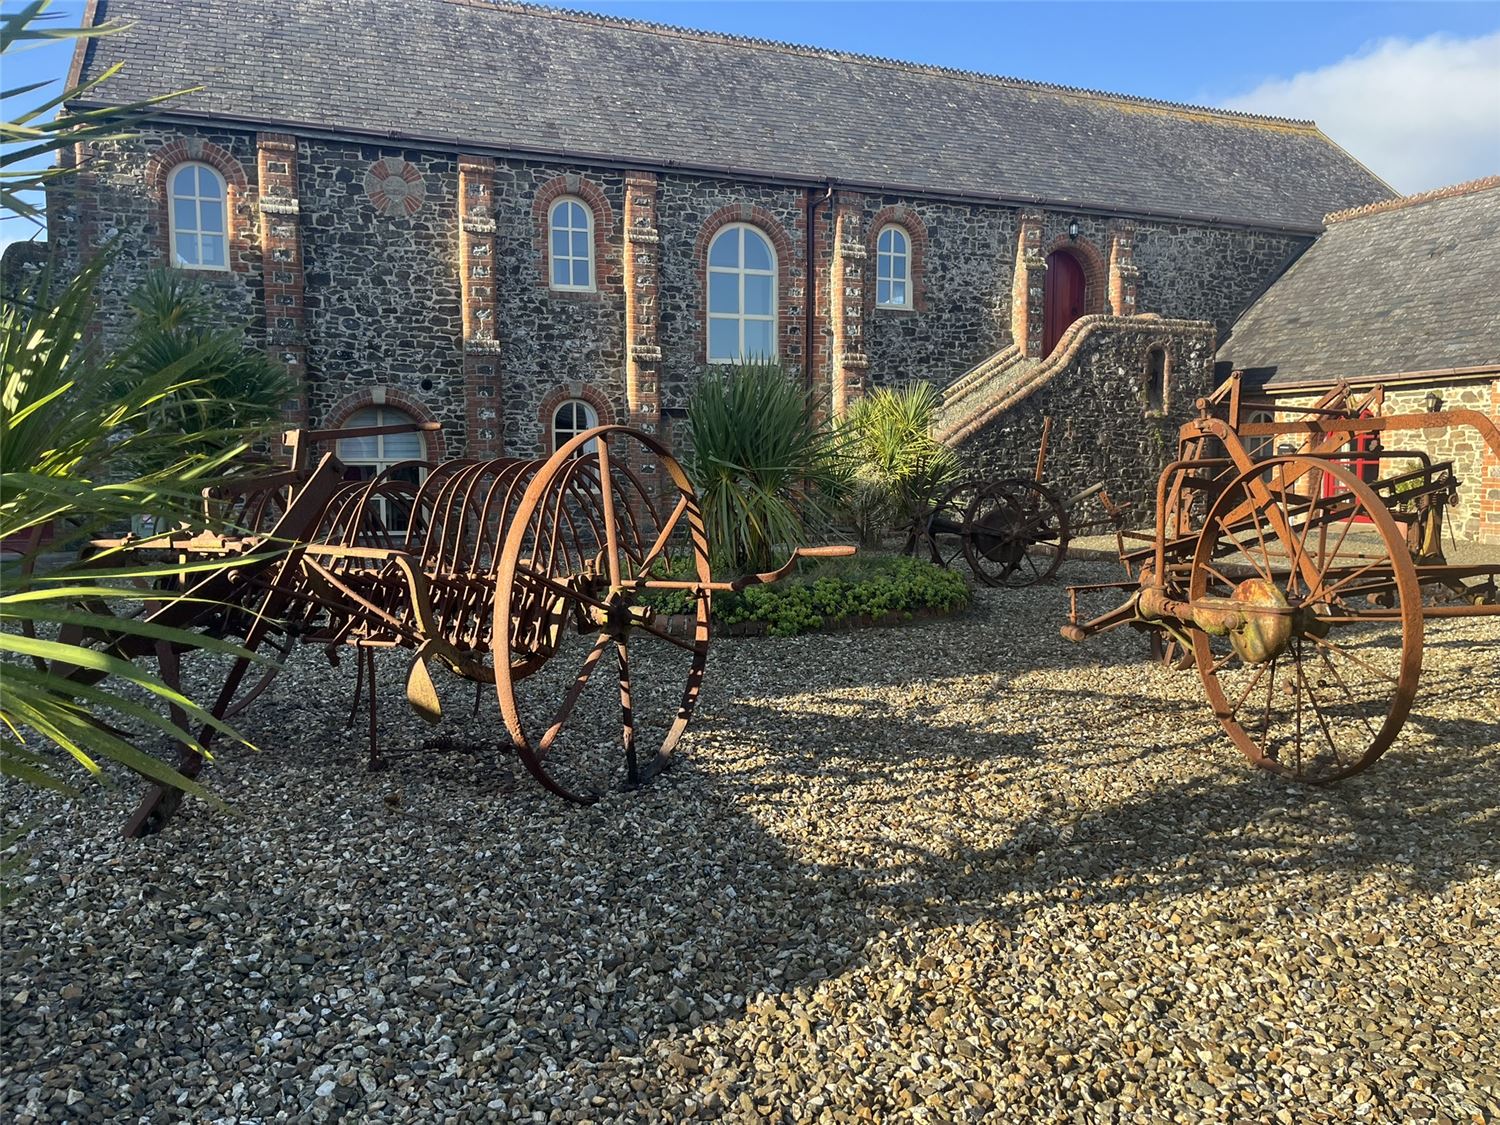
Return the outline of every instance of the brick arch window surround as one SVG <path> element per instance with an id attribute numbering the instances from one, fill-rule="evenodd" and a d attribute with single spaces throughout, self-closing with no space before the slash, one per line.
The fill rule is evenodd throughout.
<path id="1" fill-rule="evenodd" d="M 154 241 L 164 263 L 189 271 L 214 275 L 248 271 L 253 250 L 250 238 L 253 233 L 252 195 L 244 168 L 234 156 L 221 146 L 197 137 L 176 138 L 152 152 L 147 164 L 147 186 L 156 208 Z M 223 214 L 226 261 L 222 264 L 197 264 L 179 265 L 172 243 L 174 230 L 184 225 L 187 200 L 191 198 L 198 207 L 196 233 L 203 222 L 202 203 L 205 197 L 203 186 L 215 177 L 224 192 Z M 210 177 L 194 177 L 194 191 L 191 196 L 176 190 L 187 182 L 177 174 L 195 165 L 210 170 Z M 174 216 L 174 207 L 180 206 L 183 213 Z"/>
<path id="2" fill-rule="evenodd" d="M 615 224 L 614 213 L 603 188 L 578 174 L 568 174 L 550 179 L 538 189 L 531 205 L 539 285 L 555 295 L 588 298 L 604 292 L 618 292 L 621 282 L 620 256 L 615 246 Z M 571 270 L 568 285 L 554 285 L 553 280 L 552 220 L 560 210 L 556 204 L 569 198 L 588 211 L 587 219 L 592 228 L 590 286 L 573 285 Z M 569 238 L 569 257 L 573 258 L 571 232 Z"/>
<path id="3" fill-rule="evenodd" d="M 1065 252 L 1076 261 L 1082 270 L 1085 282 L 1084 303 L 1084 315 L 1108 313 L 1108 269 L 1106 261 L 1097 246 L 1085 238 L 1071 239 L 1065 235 L 1060 235 L 1044 250 L 1044 259 L 1057 252 Z"/>
<path id="4" fill-rule="evenodd" d="M 559 411 L 565 404 L 577 402 L 585 403 L 593 411 L 597 425 L 611 425 L 615 423 L 615 413 L 608 399 L 593 386 L 580 383 L 571 383 L 553 388 L 543 399 L 539 407 L 538 416 L 541 429 L 541 453 L 549 456 L 556 450 L 558 443 L 554 428 Z"/>
<path id="5" fill-rule="evenodd" d="M 699 335 L 698 362 L 707 363 L 709 353 L 709 252 L 717 236 L 727 228 L 738 225 L 755 231 L 769 242 L 773 257 L 773 336 L 776 354 L 784 360 L 789 360 L 789 329 L 800 310 L 790 309 L 786 298 L 792 278 L 794 247 L 784 228 L 771 213 L 759 205 L 730 204 L 709 215 L 697 237 L 694 249 L 698 286 L 697 290 Z"/>
<path id="6" fill-rule="evenodd" d="M 392 388 L 366 388 L 347 395 L 329 411 L 320 428 L 339 429 L 351 425 L 350 420 L 361 411 L 376 407 L 403 414 L 418 422 L 434 422 L 438 419 L 424 403 L 412 396 Z M 441 429 L 421 434 L 425 449 L 425 459 L 432 462 L 442 461 L 448 456 L 446 434 Z"/>
<path id="7" fill-rule="evenodd" d="M 883 313 L 905 313 L 926 311 L 925 263 L 929 231 L 918 213 L 903 205 L 885 207 L 876 213 L 868 227 L 869 237 L 866 262 L 869 275 L 865 287 L 871 309 L 877 308 Z M 879 278 L 881 267 L 881 236 L 888 228 L 905 234 L 907 254 L 905 262 L 908 286 L 907 302 L 903 303 L 880 303 Z"/>

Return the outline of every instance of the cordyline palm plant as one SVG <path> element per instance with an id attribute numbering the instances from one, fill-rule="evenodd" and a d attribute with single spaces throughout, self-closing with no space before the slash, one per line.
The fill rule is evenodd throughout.
<path id="1" fill-rule="evenodd" d="M 67 792 L 76 767 L 102 778 L 101 763 L 111 759 L 158 781 L 213 798 L 122 736 L 116 724 L 151 727 L 175 742 L 198 747 L 187 726 L 203 723 L 233 735 L 195 703 L 109 650 L 110 638 L 133 635 L 168 645 L 240 653 L 233 644 L 152 624 L 143 612 L 160 585 L 182 580 L 184 567 L 140 565 L 106 555 L 63 565 L 41 565 L 43 529 L 60 528 L 63 544 L 75 546 L 126 524 L 133 515 L 146 513 L 191 526 L 202 517 L 200 490 L 225 475 L 235 458 L 276 419 L 284 385 L 254 361 L 235 363 L 230 333 L 206 331 L 192 321 L 204 312 L 191 294 L 176 293 L 188 314 L 164 325 L 144 314 L 163 303 L 143 297 L 134 342 L 111 354 L 87 343 L 94 287 L 108 251 L 69 282 L 44 275 L 0 303 L 0 537 L 30 546 L 0 567 L 0 775 Z M 79 140 L 101 141 L 118 137 L 149 102 L 111 113 L 74 113 L 64 106 L 50 122 L 41 117 L 98 83 L 89 83 L 5 123 L 0 200 L 7 212 L 37 218 L 40 193 L 68 170 L 21 167 Z M 39 40 L 105 33 L 111 30 L 44 27 L 44 2 L 4 15 L 0 33 L 4 54 Z M 4 91 L 7 98 L 36 90 L 31 86 Z"/>
<path id="2" fill-rule="evenodd" d="M 857 401 L 846 416 L 841 427 L 843 450 L 853 466 L 848 509 L 862 542 L 873 543 L 884 529 L 909 525 L 931 506 L 938 494 L 956 478 L 959 464 L 953 451 L 932 438 L 931 430 L 941 395 L 927 382 L 914 382 L 898 388 L 882 388 Z"/>
<path id="3" fill-rule="evenodd" d="M 823 531 L 829 524 L 829 504 L 841 489 L 845 475 L 832 436 L 819 419 L 818 402 L 776 362 L 752 362 L 708 369 L 687 407 L 692 449 L 689 472 L 697 489 L 715 565 L 734 570 L 765 570 L 781 560 L 790 548 Z"/>

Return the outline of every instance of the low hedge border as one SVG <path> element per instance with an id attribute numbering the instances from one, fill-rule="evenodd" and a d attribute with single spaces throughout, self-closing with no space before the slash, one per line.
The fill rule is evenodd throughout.
<path id="1" fill-rule="evenodd" d="M 721 635 L 739 636 L 752 635 L 793 636 L 809 632 L 888 626 L 946 617 L 968 606 L 970 598 L 969 584 L 962 575 L 920 560 L 896 556 L 858 556 L 848 559 L 803 563 L 803 572 L 776 585 L 751 587 L 741 592 L 715 594 L 713 623 Z M 669 631 L 690 636 L 693 627 L 690 594 L 663 591 L 647 599 L 658 611 Z"/>

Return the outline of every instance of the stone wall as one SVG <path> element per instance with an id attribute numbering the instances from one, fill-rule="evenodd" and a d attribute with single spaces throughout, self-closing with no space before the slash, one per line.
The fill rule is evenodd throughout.
<path id="1" fill-rule="evenodd" d="M 1102 480 L 1116 503 L 1132 503 L 1131 523 L 1149 527 L 1154 516 L 1156 482 L 1162 468 L 1176 456 L 1178 427 L 1196 416 L 1196 400 L 1213 389 L 1214 335 L 1211 326 L 1141 317 L 1134 323 L 1095 327 L 1079 343 L 1073 359 L 1010 410 L 956 445 L 965 467 L 978 477 L 1032 476 L 1045 417 L 1053 416 L 1045 478 L 1065 498 Z M 1166 393 L 1162 410 L 1152 409 L 1148 389 L 1151 350 L 1165 351 Z M 1086 519 L 1102 514 L 1096 501 L 1077 514 Z"/>
<path id="2" fill-rule="evenodd" d="M 1383 449 L 1424 451 L 1434 462 L 1451 461 L 1459 485 L 1457 502 L 1446 510 L 1445 524 L 1452 537 L 1462 542 L 1500 543 L 1500 459 L 1489 448 L 1480 434 L 1471 427 L 1456 426 L 1441 430 L 1388 432 L 1382 436 Z M 1493 377 L 1426 381 L 1387 388 L 1382 415 L 1425 413 L 1428 394 L 1438 394 L 1444 411 L 1468 409 L 1484 413 L 1500 425 L 1500 379 Z M 1392 476 L 1416 467 L 1417 461 L 1382 460 L 1381 475 Z M 1316 402 L 1318 395 L 1276 395 L 1276 402 L 1303 405 Z M 1289 410 L 1277 412 L 1276 421 L 1294 421 L 1303 416 Z"/>
<path id="3" fill-rule="evenodd" d="M 921 377 L 943 385 L 1015 339 L 1015 294 L 1033 304 L 1044 270 L 1016 271 L 1023 231 L 1037 257 L 1066 246 L 1086 264 L 1089 312 L 1201 317 L 1222 325 L 1282 263 L 1297 241 L 1269 234 L 840 191 L 836 203 L 804 188 L 673 173 L 652 177 L 651 229 L 630 263 L 657 315 L 631 304 L 625 286 L 625 173 L 617 170 L 231 130 L 160 126 L 87 157 L 75 190 L 56 193 L 52 228 L 55 251 L 71 264 L 112 239 L 118 249 L 99 296 L 107 336 L 125 324 L 124 299 L 149 268 L 166 262 L 166 216 L 160 178 L 181 155 L 218 162 L 233 191 L 233 270 L 200 273 L 230 317 L 290 365 L 305 364 L 306 395 L 299 414 L 315 425 L 338 424 L 371 389 L 446 425 L 450 453 L 474 449 L 532 456 L 547 446 L 549 406 L 582 387 L 604 418 L 642 423 L 681 411 L 704 368 L 704 258 L 711 233 L 728 222 L 748 221 L 769 233 L 781 267 L 778 301 L 780 358 L 800 372 L 807 342 L 807 205 L 820 200 L 814 224 L 817 295 L 812 345 L 817 389 L 829 395 L 836 355 L 845 400 L 867 388 Z M 545 276 L 545 209 L 558 194 L 579 195 L 595 211 L 596 292 L 552 291 Z M 887 221 L 905 226 L 912 238 L 914 299 L 909 310 L 874 308 L 875 239 Z M 650 334 L 634 402 L 627 407 L 626 322 Z"/>

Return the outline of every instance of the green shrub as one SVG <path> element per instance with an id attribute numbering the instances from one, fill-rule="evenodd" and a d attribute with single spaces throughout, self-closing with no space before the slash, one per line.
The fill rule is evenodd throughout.
<path id="1" fill-rule="evenodd" d="M 832 436 L 820 420 L 819 402 L 777 362 L 754 362 L 708 369 L 691 399 L 687 410 L 692 449 L 687 468 L 696 486 L 716 567 L 729 571 L 766 570 L 782 561 L 790 549 L 825 531 L 831 523 L 828 506 L 844 483 Z"/>
<path id="2" fill-rule="evenodd" d="M 906 526 L 931 507 L 937 497 L 958 475 L 958 461 L 952 450 L 933 439 L 931 432 L 941 397 L 931 384 L 917 381 L 895 389 L 882 388 L 856 402 L 841 425 L 842 449 L 852 468 L 853 482 L 845 511 L 864 543 L 872 543 L 888 528 Z"/>
<path id="3" fill-rule="evenodd" d="M 922 560 L 888 556 L 863 557 L 803 563 L 805 572 L 775 585 L 754 586 L 737 593 L 716 593 L 713 602 L 713 621 L 720 626 L 753 621 L 765 622 L 771 636 L 792 636 L 860 616 L 880 617 L 895 613 L 909 616 L 918 611 L 951 612 L 967 604 L 970 590 L 963 576 Z M 684 591 L 655 592 L 645 600 L 663 614 L 683 614 L 693 612 L 692 596 Z M 686 564 L 675 568 L 673 577 L 688 577 Z"/>

